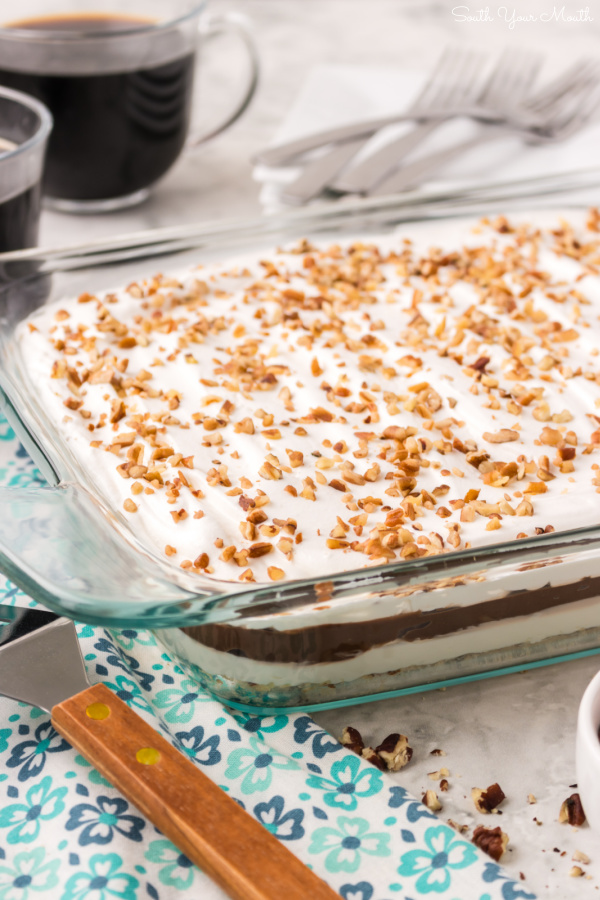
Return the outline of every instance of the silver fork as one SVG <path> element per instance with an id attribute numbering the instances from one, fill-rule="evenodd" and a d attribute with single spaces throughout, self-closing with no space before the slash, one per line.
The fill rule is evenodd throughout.
<path id="1" fill-rule="evenodd" d="M 406 113 L 410 117 L 445 112 L 448 108 L 459 109 L 473 104 L 479 89 L 477 74 L 481 67 L 482 57 L 478 52 L 452 49 L 446 49 L 427 82 Z M 372 136 L 361 134 L 353 139 L 334 144 L 327 152 L 305 166 L 299 176 L 282 190 L 281 199 L 288 204 L 301 205 L 319 194 L 343 169 Z M 418 144 L 434 126 L 429 122 L 424 122 L 403 138 L 408 147 Z"/>
<path id="2" fill-rule="evenodd" d="M 537 77 L 541 64 L 541 56 L 527 51 L 513 50 L 503 55 L 492 71 L 483 89 L 471 99 L 475 109 L 485 110 L 497 114 L 499 118 L 504 117 L 511 106 L 520 103 Z M 451 110 L 446 119 L 422 123 L 407 135 L 386 144 L 378 151 L 374 152 L 361 163 L 342 173 L 331 186 L 334 190 L 352 193 L 368 193 L 394 169 L 417 147 L 446 120 L 453 115 Z"/>
<path id="3" fill-rule="evenodd" d="M 564 140 L 572 135 L 586 124 L 600 104 L 600 64 L 594 61 L 587 61 L 575 66 L 530 101 L 523 103 L 506 123 L 487 128 L 471 139 L 461 142 L 403 167 L 376 185 L 367 195 L 374 196 L 400 192 L 420 184 L 425 178 L 472 149 L 509 134 L 520 136 L 528 143 L 535 144 Z"/>

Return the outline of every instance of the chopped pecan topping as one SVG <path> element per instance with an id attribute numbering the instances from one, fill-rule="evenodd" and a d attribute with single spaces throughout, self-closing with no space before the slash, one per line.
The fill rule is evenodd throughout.
<path id="1" fill-rule="evenodd" d="M 180 546 L 174 554 L 180 566 L 230 580 L 237 564 L 243 581 L 281 580 L 283 568 L 269 565 L 270 540 L 287 561 L 285 577 L 305 576 L 334 555 L 343 569 L 399 563 L 475 546 L 498 529 L 502 541 L 552 533 L 548 510 L 567 508 L 588 485 L 600 494 L 600 416 L 577 409 L 576 397 L 598 382 L 598 350 L 587 337 L 598 323 L 583 278 L 599 273 L 598 213 L 590 216 L 591 233 L 562 222 L 555 230 L 483 220 L 476 239 L 424 251 L 402 240 L 380 246 L 367 240 L 272 250 L 268 258 L 227 264 L 219 261 L 173 276 L 155 274 L 113 293 L 83 294 L 26 324 L 29 341 L 48 343 L 46 389 L 59 399 L 60 417 L 75 438 L 81 432 L 123 501 L 128 493 L 140 501 L 137 518 L 153 517 L 161 553 L 167 539 Z M 197 546 L 215 546 L 220 552 L 200 566 Z M 280 524 L 291 512 L 299 518 L 294 534 Z M 546 263 L 553 258 L 569 260 L 569 273 Z M 269 506 L 269 520 L 249 518 Z M 408 598 L 416 587 L 407 584 L 401 593 Z M 135 512 L 129 496 L 124 509 Z M 175 542 L 171 523 L 179 524 Z M 272 497 L 259 489 L 269 484 Z"/>
<path id="2" fill-rule="evenodd" d="M 265 555 L 269 553 L 273 550 L 273 545 L 269 542 L 257 542 L 259 543 L 252 544 L 248 550 L 248 554 L 250 558 L 257 558 Z"/>
<path id="3" fill-rule="evenodd" d="M 519 432 L 509 429 L 500 429 L 497 433 L 484 432 L 482 435 L 483 439 L 491 443 L 499 443 L 512 442 L 518 440 L 520 436 Z"/>

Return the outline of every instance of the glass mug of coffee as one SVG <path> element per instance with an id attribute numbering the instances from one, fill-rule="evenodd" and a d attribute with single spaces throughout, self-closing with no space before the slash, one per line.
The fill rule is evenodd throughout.
<path id="1" fill-rule="evenodd" d="M 54 128 L 49 142 L 43 188 L 48 206 L 68 212 L 98 212 L 126 208 L 145 199 L 151 186 L 168 171 L 188 142 L 196 146 L 229 126 L 245 110 L 256 88 L 258 67 L 255 45 L 240 19 L 232 14 L 204 21 L 205 0 L 96 0 L 55 0 L 56 11 L 50 15 L 48 0 L 20 0 L 18 19 L 0 25 L 0 85 L 26 92 L 46 104 L 54 117 Z M 243 97 L 210 133 L 188 139 L 196 59 L 207 37 L 228 30 L 234 31 L 243 41 L 250 60 L 249 74 Z M 165 5 L 170 13 L 164 18 Z"/>
<path id="2" fill-rule="evenodd" d="M 42 175 L 47 142 L 52 128 L 52 117 L 44 105 L 28 95 L 10 89 L 0 88 L 0 253 L 31 247 L 37 243 Z"/>

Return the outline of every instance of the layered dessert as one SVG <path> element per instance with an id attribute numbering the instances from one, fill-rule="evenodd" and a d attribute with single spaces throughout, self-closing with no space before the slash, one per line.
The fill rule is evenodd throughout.
<path id="1" fill-rule="evenodd" d="M 21 348 L 28 374 L 64 445 L 91 476 L 97 491 L 149 551 L 170 564 L 213 580 L 244 585 L 313 579 L 304 605 L 246 617 L 236 626 L 201 626 L 192 637 L 208 647 L 199 663 L 222 675 L 226 659 L 235 679 L 249 680 L 261 662 L 279 683 L 290 683 L 290 668 L 303 662 L 320 684 L 339 665 L 341 680 L 423 663 L 422 645 L 435 646 L 431 662 L 470 652 L 472 628 L 490 632 L 480 646 L 500 648 L 516 643 L 511 628 L 526 639 L 599 625 L 594 598 L 600 586 L 592 560 L 586 573 L 554 554 L 548 565 L 525 566 L 510 589 L 522 595 L 517 602 L 502 584 L 488 585 L 485 570 L 463 577 L 366 594 L 337 598 L 327 579 L 332 575 L 405 562 L 597 523 L 600 482 L 600 219 L 593 211 L 576 223 L 555 218 L 547 228 L 523 219 L 433 223 L 376 238 L 296 244 L 180 272 L 154 275 L 100 294 L 91 291 L 44 307 L 21 325 Z M 528 635 L 523 622 L 551 610 L 547 632 Z"/>

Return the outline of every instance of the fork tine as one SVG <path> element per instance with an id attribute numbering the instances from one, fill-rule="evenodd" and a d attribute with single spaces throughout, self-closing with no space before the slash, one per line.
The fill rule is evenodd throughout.
<path id="1" fill-rule="evenodd" d="M 411 106 L 417 113 L 446 112 L 449 106 L 454 108 L 473 106 L 477 95 L 481 89 L 481 76 L 483 55 L 476 51 L 455 51 L 445 55 L 445 65 L 438 68 L 438 78 L 428 81 L 427 89 Z M 395 167 L 400 159 L 412 152 L 437 128 L 439 123 L 432 119 L 419 123 L 409 132 L 387 143 L 355 165 L 347 167 L 330 184 L 335 190 L 361 192 L 367 190 L 391 169 Z M 421 99 L 425 94 L 428 104 L 426 109 Z"/>
<path id="2" fill-rule="evenodd" d="M 552 120 L 551 127 L 555 134 L 559 134 L 562 139 L 580 129 L 585 122 L 591 118 L 600 105 L 600 82 L 596 79 L 582 88 L 576 101 L 568 106 L 566 105 L 556 113 Z"/>
<path id="3" fill-rule="evenodd" d="M 486 68 L 486 61 L 481 53 L 475 52 L 470 57 L 466 66 L 464 67 L 460 81 L 455 85 L 450 85 L 444 96 L 443 107 L 449 104 L 460 105 L 466 105 L 470 102 L 474 102 L 481 91 L 481 74 Z"/>
<path id="4" fill-rule="evenodd" d="M 588 98 L 594 91 L 597 85 L 600 74 L 600 69 L 596 75 L 589 74 L 572 85 L 570 89 L 563 92 L 562 96 L 558 98 L 551 104 L 547 105 L 543 111 L 543 118 L 552 121 L 559 121 L 568 119 L 570 115 L 575 115 Z"/>
<path id="5" fill-rule="evenodd" d="M 532 97 L 525 101 L 523 105 L 526 111 L 541 114 L 550 108 L 556 103 L 561 101 L 564 96 L 577 90 L 582 82 L 586 83 L 589 78 L 596 76 L 599 70 L 599 64 L 594 60 L 588 59 L 571 67 Z"/>
<path id="6" fill-rule="evenodd" d="M 473 90 L 472 86 L 481 63 L 481 54 L 475 51 L 467 51 L 453 48 L 445 50 L 432 76 L 411 106 L 414 108 L 431 110 L 437 108 L 443 107 L 450 101 L 457 102 L 457 96 L 465 90 Z"/>
<path id="7" fill-rule="evenodd" d="M 492 72 L 485 88 L 477 101 L 482 105 L 502 109 L 516 104 L 530 87 L 536 78 L 541 67 L 542 59 L 541 55 L 527 51 L 517 50 L 512 50 L 502 57 Z"/>
<path id="8" fill-rule="evenodd" d="M 493 102 L 497 99 L 498 95 L 506 89 L 507 80 L 512 79 L 514 75 L 513 68 L 513 53 L 510 52 L 506 55 L 501 57 L 499 61 L 490 74 L 478 99 L 482 103 Z"/>
<path id="9" fill-rule="evenodd" d="M 421 105 L 428 106 L 430 102 L 430 94 L 435 95 L 438 89 L 439 81 L 448 77 L 452 77 L 452 71 L 455 66 L 461 52 L 454 48 L 446 47 L 438 60 L 431 73 L 412 105 Z"/>

